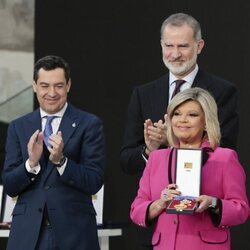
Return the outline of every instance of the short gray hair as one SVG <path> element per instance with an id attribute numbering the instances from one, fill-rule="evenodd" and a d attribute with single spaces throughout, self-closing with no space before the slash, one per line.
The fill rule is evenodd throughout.
<path id="1" fill-rule="evenodd" d="M 184 13 L 175 13 L 177 14 L 173 14 L 163 21 L 161 28 L 161 39 L 163 35 L 163 33 L 167 25 L 170 25 L 180 27 L 186 24 L 192 28 L 194 34 L 194 38 L 197 42 L 198 41 L 202 39 L 201 28 L 200 24 L 196 19 L 189 15 Z"/>
<path id="2" fill-rule="evenodd" d="M 211 94 L 207 91 L 201 88 L 195 87 L 196 88 L 191 88 L 183 91 L 174 96 L 169 105 L 167 111 L 168 116 L 167 129 L 167 135 L 168 141 L 170 146 L 176 146 L 179 142 L 176 136 L 174 135 L 173 130 L 171 125 L 171 121 L 175 111 L 179 106 L 187 101 L 192 100 L 199 103 L 204 113 L 205 119 L 205 124 L 206 128 L 205 135 L 203 135 L 207 137 L 211 147 L 214 148 L 219 145 L 220 139 L 221 138 L 220 127 L 218 119 L 217 109 L 217 105 L 214 99 Z"/>

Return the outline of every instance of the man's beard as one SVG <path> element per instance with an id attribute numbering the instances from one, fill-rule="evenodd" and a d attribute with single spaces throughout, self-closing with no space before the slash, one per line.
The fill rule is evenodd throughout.
<path id="1" fill-rule="evenodd" d="M 195 54 L 190 60 L 182 63 L 181 64 L 180 66 L 173 66 L 173 64 L 165 59 L 163 57 L 163 61 L 165 65 L 169 70 L 172 74 L 177 75 L 185 75 L 196 63 L 197 59 L 197 54 Z"/>

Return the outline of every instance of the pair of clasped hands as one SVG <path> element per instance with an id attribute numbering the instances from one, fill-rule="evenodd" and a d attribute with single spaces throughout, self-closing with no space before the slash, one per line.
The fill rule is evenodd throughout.
<path id="1" fill-rule="evenodd" d="M 28 145 L 29 164 L 31 168 L 33 168 L 39 164 L 39 161 L 43 152 L 43 144 L 44 136 L 42 131 L 36 130 L 29 140 Z M 59 132 L 51 135 L 48 142 L 52 146 L 47 148 L 50 154 L 49 156 L 49 160 L 54 164 L 58 164 L 58 163 L 63 155 L 62 149 L 63 151 L 64 144 L 61 131 L 57 131 Z"/>

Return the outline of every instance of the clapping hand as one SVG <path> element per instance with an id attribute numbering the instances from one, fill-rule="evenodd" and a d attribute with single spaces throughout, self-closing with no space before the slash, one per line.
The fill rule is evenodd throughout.
<path id="1" fill-rule="evenodd" d="M 43 134 L 41 131 L 37 130 L 36 130 L 31 137 L 29 141 L 27 146 L 28 150 L 29 159 L 28 159 L 30 167 L 33 168 L 38 165 L 40 159 L 43 151 Z"/>
<path id="2" fill-rule="evenodd" d="M 56 134 L 52 134 L 49 139 L 49 144 L 50 142 L 51 147 L 48 147 L 48 150 L 50 153 L 49 159 L 52 163 L 57 164 L 59 162 L 63 155 L 63 150 L 64 144 L 61 131 L 60 131 Z"/>
<path id="3" fill-rule="evenodd" d="M 149 152 L 149 153 L 154 150 L 158 149 L 161 145 L 167 145 L 167 115 L 165 115 L 164 118 L 164 123 L 162 120 L 158 120 L 160 121 L 154 123 L 149 119 L 146 120 L 144 124 L 144 135 L 145 143 Z"/>

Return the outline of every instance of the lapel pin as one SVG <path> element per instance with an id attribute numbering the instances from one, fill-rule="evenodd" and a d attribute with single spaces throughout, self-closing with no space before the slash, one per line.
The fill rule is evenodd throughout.
<path id="1" fill-rule="evenodd" d="M 73 122 L 72 127 L 76 127 L 76 123 L 74 123 Z"/>

